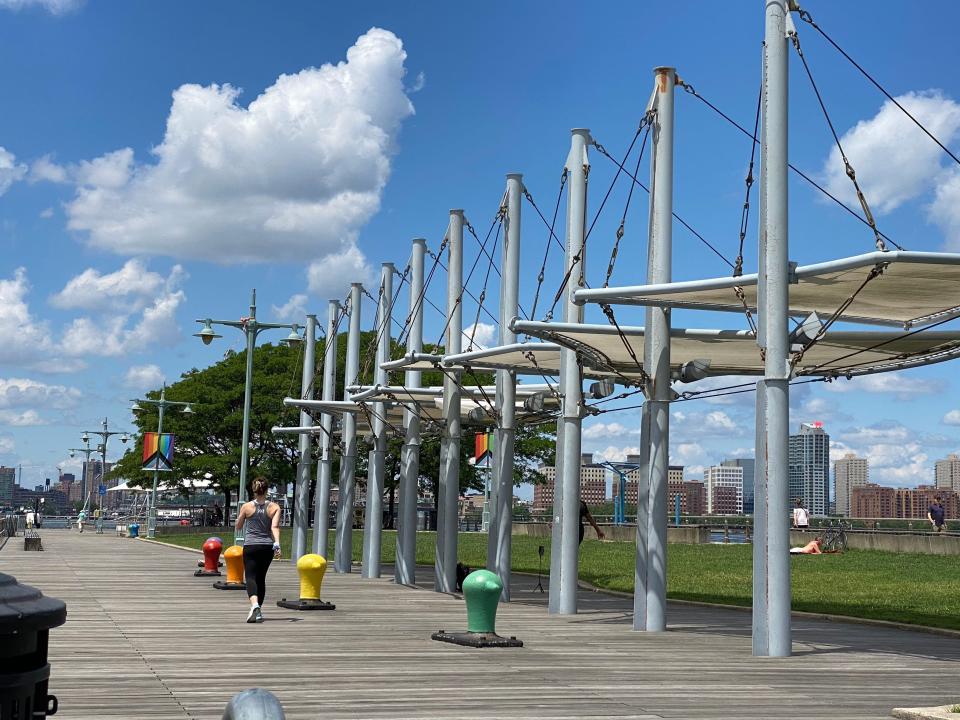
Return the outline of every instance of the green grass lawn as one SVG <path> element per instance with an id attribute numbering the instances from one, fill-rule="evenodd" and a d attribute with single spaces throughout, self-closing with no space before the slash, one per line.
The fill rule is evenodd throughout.
<path id="1" fill-rule="evenodd" d="M 952 557 L 853 550 L 840 555 L 806 556 L 792 557 L 793 609 L 932 626 L 960 630 L 960 564 Z M 722 545 L 672 545 L 668 553 L 668 596 L 672 598 L 742 606 L 750 606 L 752 546 L 736 544 Z M 580 548 L 580 578 L 598 587 L 627 592 L 633 592 L 634 543 L 586 541 Z M 517 535 L 512 538 L 512 566 L 515 571 L 536 572 L 538 567 L 537 545 L 545 545 L 544 573 L 549 569 L 550 539 Z M 466 532 L 459 536 L 459 560 L 474 568 L 485 566 L 487 535 Z M 434 564 L 435 532 L 420 532 L 417 536 L 417 564 Z M 165 542 L 197 548 L 213 533 L 208 531 L 158 537 Z M 386 530 L 383 534 L 382 561 L 394 562 L 396 534 Z M 353 531 L 353 559 L 360 560 L 362 531 Z M 291 533 L 287 527 L 281 531 L 284 557 L 290 556 Z M 233 531 L 218 533 L 228 546 L 233 541 Z"/>

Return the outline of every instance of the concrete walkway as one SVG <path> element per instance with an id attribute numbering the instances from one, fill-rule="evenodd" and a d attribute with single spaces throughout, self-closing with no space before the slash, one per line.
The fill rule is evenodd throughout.
<path id="1" fill-rule="evenodd" d="M 232 693 L 258 685 L 278 694 L 290 718 L 477 718 L 801 718 L 805 720 L 888 717 L 893 706 L 936 705 L 960 701 L 960 642 L 948 637 L 863 625 L 805 620 L 795 621 L 794 657 L 787 659 L 754 659 L 750 653 L 750 613 L 671 604 L 668 633 L 648 635 L 631 631 L 630 600 L 587 591 L 580 595 L 581 614 L 570 618 L 546 615 L 543 595 L 532 591 L 536 578 L 516 577 L 515 601 L 499 611 L 498 632 L 524 640 L 522 650 L 476 650 L 430 641 L 431 631 L 465 629 L 463 600 L 419 588 L 399 588 L 390 581 L 328 574 L 323 598 L 337 604 L 335 612 L 299 613 L 275 608 L 277 598 L 297 595 L 296 573 L 288 562 L 271 567 L 265 624 L 245 625 L 245 593 L 213 590 L 210 579 L 193 578 L 197 555 L 174 548 L 91 533 L 44 531 L 44 553 L 24 552 L 19 537 L 0 550 L 0 570 L 67 602 L 68 624 L 51 632 L 51 692 L 60 698 L 59 719 L 218 718 Z"/>

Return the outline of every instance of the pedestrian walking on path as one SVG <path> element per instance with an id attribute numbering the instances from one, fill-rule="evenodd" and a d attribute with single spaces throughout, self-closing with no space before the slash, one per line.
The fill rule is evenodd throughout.
<path id="1" fill-rule="evenodd" d="M 238 532 L 246 527 L 244 536 L 243 553 L 246 586 L 250 603 L 250 608 L 246 622 L 251 623 L 259 623 L 263 621 L 261 609 L 265 599 L 265 581 L 267 572 L 273 559 L 280 557 L 280 506 L 266 499 L 268 483 L 264 477 L 257 477 L 252 484 L 255 499 L 244 504 L 240 509 L 235 527 Z"/>

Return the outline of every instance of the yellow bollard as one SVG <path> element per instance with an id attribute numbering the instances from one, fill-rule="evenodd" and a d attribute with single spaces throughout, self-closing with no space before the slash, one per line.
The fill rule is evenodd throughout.
<path id="1" fill-rule="evenodd" d="M 297 561 L 297 568 L 300 578 L 300 597 L 296 600 L 288 600 L 284 598 L 276 603 L 279 607 L 298 610 L 334 610 L 336 605 L 320 600 L 321 587 L 327 564 L 326 559 L 317 554 L 305 554 Z"/>
<path id="2" fill-rule="evenodd" d="M 223 553 L 225 561 L 227 573 L 227 577 L 226 581 L 218 581 L 213 584 L 213 588 L 224 590 L 242 590 L 246 589 L 244 578 L 243 551 L 242 546 L 234 545 L 227 548 Z"/>

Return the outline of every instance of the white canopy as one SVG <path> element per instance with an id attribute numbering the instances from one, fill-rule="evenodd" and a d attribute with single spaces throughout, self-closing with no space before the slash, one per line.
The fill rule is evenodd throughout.
<path id="1" fill-rule="evenodd" d="M 948 360 L 960 355 L 960 331 L 923 331 L 910 335 L 902 331 L 829 331 L 822 339 L 806 351 L 796 366 L 796 374 L 821 376 L 854 375 L 902 368 Z M 710 360 L 709 375 L 763 375 L 764 365 L 755 337 L 747 330 L 678 329 L 671 329 L 671 369 L 678 371 L 686 363 L 698 360 Z M 627 350 L 615 327 L 604 325 L 553 323 L 530 321 L 513 321 L 514 330 L 577 350 L 584 365 L 612 370 L 625 378 L 639 378 L 643 373 Z M 620 326 L 623 334 L 637 358 L 642 361 L 644 350 L 644 327 Z"/>
<path id="2" fill-rule="evenodd" d="M 856 296 L 841 318 L 853 322 L 906 327 L 916 327 L 947 318 L 960 316 L 960 254 L 896 251 L 872 253 L 795 268 L 789 289 L 790 315 L 805 317 L 813 312 L 829 318 L 850 296 Z M 663 284 L 576 290 L 574 298 L 579 302 L 667 306 L 744 313 L 744 304 L 753 311 L 757 310 L 758 274 Z M 861 286 L 878 265 L 883 273 Z M 734 289 L 739 287 L 744 292 L 744 303 L 739 300 Z"/>
<path id="3" fill-rule="evenodd" d="M 541 343 L 530 342 L 510 344 L 444 356 L 429 356 L 437 359 L 425 360 L 420 356 L 414 355 L 382 365 L 383 369 L 400 370 L 435 370 L 439 364 L 444 368 L 479 371 L 512 370 L 519 374 L 540 377 L 555 377 L 559 375 L 561 344 L 547 342 Z M 596 379 L 616 376 L 616 374 L 607 370 L 595 368 L 585 368 L 585 377 Z M 517 392 L 519 396 L 532 386 L 518 385 Z M 542 388 L 547 386 L 533 386 Z"/>

